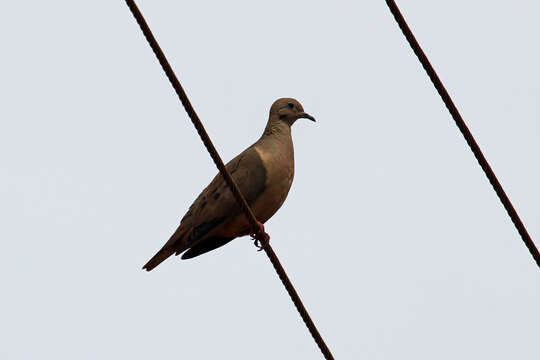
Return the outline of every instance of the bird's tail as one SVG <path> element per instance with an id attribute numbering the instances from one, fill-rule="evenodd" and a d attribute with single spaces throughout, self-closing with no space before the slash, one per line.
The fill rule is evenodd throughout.
<path id="1" fill-rule="evenodd" d="M 161 263 L 173 254 L 176 253 L 176 255 L 184 251 L 189 247 L 185 239 L 185 236 L 187 232 L 181 223 L 177 229 L 170 238 L 160 250 L 143 266 L 143 269 L 150 271 Z"/>
<path id="2" fill-rule="evenodd" d="M 182 253 L 187 248 L 186 243 L 184 240 L 184 236 L 186 233 L 185 229 L 180 225 L 176 231 L 159 251 L 143 266 L 143 269 L 150 271 L 180 249 Z"/>
<path id="3" fill-rule="evenodd" d="M 144 270 L 150 271 L 153 269 L 170 256 L 175 253 L 175 251 L 172 247 L 168 246 L 165 246 L 155 254 L 143 267 Z"/>

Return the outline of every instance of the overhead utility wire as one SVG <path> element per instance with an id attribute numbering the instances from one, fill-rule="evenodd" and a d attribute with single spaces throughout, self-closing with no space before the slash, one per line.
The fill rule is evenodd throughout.
<path id="1" fill-rule="evenodd" d="M 164 54 L 141 13 L 133 0 L 126 0 L 126 2 L 151 47 L 178 96 L 202 140 L 218 169 L 228 185 L 250 223 L 252 234 L 256 240 L 263 242 L 266 235 L 263 228 L 256 218 L 254 214 L 224 164 L 191 104 L 187 96 Z M 269 243 L 266 243 L 263 248 L 301 316 L 304 322 L 325 358 L 329 360 L 334 358 L 317 329 L 275 253 Z"/>
<path id="2" fill-rule="evenodd" d="M 394 0 L 385 0 L 390 10 L 412 49 L 418 58 L 442 99 L 481 167 L 515 226 L 537 265 L 540 269 L 540 254 L 533 241 L 521 220 L 518 214 L 497 178 L 495 174 L 460 114 L 450 96 L 409 27 Z"/>

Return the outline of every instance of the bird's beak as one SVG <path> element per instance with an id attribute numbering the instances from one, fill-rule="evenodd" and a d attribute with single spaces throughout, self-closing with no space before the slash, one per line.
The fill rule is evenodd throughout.
<path id="1" fill-rule="evenodd" d="M 316 121 L 314 117 L 304 112 L 299 112 L 301 113 L 297 113 L 297 119 L 301 118 L 305 118 L 310 120 L 314 122 Z"/>

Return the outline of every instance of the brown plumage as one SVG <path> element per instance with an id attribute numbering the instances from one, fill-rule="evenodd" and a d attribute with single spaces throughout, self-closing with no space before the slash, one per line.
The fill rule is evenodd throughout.
<path id="1" fill-rule="evenodd" d="M 301 104 L 293 98 L 282 98 L 275 101 L 271 108 L 268 122 L 261 138 L 229 162 L 226 166 L 259 221 L 264 224 L 282 205 L 290 189 L 294 174 L 294 153 L 290 127 L 299 118 L 315 119 L 304 112 Z M 197 198 L 182 219 L 178 228 L 167 242 L 142 269 L 150 271 L 171 255 L 183 253 L 182 259 L 188 259 L 197 256 L 224 245 L 235 238 L 249 233 L 249 225 L 238 204 L 219 172 L 212 181 Z"/>

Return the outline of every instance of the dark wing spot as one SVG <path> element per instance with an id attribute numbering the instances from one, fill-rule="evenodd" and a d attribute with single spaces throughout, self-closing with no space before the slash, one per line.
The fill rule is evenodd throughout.
<path id="1" fill-rule="evenodd" d="M 218 199 L 220 197 L 220 193 L 215 193 L 213 197 L 215 198 L 213 199 Z"/>
<path id="2" fill-rule="evenodd" d="M 203 201 L 200 206 L 201 211 L 203 209 L 205 209 L 203 208 L 207 205 L 207 201 Z"/>

